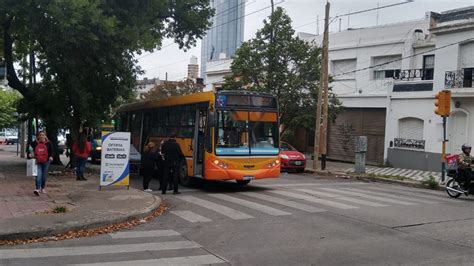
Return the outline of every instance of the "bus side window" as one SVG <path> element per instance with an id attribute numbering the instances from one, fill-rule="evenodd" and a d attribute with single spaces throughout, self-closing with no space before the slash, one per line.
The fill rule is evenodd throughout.
<path id="1" fill-rule="evenodd" d="M 208 120 L 206 128 L 205 148 L 205 149 L 208 153 L 212 153 L 212 137 L 214 129 L 215 121 L 214 122 L 215 116 L 213 112 L 209 112 L 208 115 Z"/>

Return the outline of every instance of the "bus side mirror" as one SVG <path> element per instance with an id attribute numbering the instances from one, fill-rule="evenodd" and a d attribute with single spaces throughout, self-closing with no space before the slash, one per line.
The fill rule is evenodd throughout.
<path id="1" fill-rule="evenodd" d="M 209 112 L 208 117 L 208 127 L 210 128 L 215 127 L 215 113 L 213 112 Z"/>

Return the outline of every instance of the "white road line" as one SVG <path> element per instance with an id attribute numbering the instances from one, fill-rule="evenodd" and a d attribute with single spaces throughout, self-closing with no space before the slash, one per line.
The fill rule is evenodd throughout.
<path id="1" fill-rule="evenodd" d="M 404 169 L 396 168 L 388 168 L 388 170 L 380 172 L 379 173 L 379 174 L 390 175 L 397 175 L 402 172 L 403 172 Z"/>
<path id="2" fill-rule="evenodd" d="M 399 173 L 400 176 L 404 176 L 406 177 L 412 173 L 413 173 L 414 170 L 410 169 L 406 169 L 406 170 Z"/>
<path id="3" fill-rule="evenodd" d="M 411 190 L 403 190 L 403 191 L 387 189 L 383 188 L 375 187 L 371 187 L 368 189 L 373 190 L 384 191 L 390 193 L 396 193 L 405 195 L 409 196 L 413 196 L 415 195 L 419 198 L 423 198 L 429 200 L 439 201 L 452 202 L 461 202 L 459 201 L 454 201 L 448 198 L 441 198 L 442 194 L 440 193 L 437 195 L 432 194 L 428 195 L 422 194 L 426 191 L 421 191 L 419 192 Z"/>
<path id="4" fill-rule="evenodd" d="M 254 218 L 254 217 L 245 213 L 236 210 L 210 201 L 204 200 L 201 199 L 193 196 L 183 196 L 178 198 L 181 199 L 190 203 L 206 208 L 226 216 L 232 219 L 237 220 L 247 219 Z"/>
<path id="5" fill-rule="evenodd" d="M 309 183 L 298 183 L 292 184 L 294 183 L 291 183 L 287 184 L 273 184 L 259 185 L 259 187 L 278 187 L 295 186 L 305 186 L 312 185 L 312 186 L 316 185 L 320 185 L 321 184 Z"/>
<path id="6" fill-rule="evenodd" d="M 311 190 L 305 189 L 298 189 L 298 191 L 299 191 L 313 195 L 318 196 L 333 198 L 335 198 L 339 200 L 347 201 L 358 204 L 367 206 L 376 207 L 385 207 L 389 205 L 387 205 L 381 204 L 355 198 L 351 197 L 342 196 L 331 193 L 324 192 Z"/>
<path id="7" fill-rule="evenodd" d="M 355 192 L 347 191 L 341 189 L 321 188 L 321 189 L 332 192 L 336 193 L 340 193 L 348 195 L 361 197 L 379 201 L 397 204 L 402 205 L 418 205 L 415 203 L 413 203 L 386 198 L 375 196 L 367 195 L 363 193 L 359 193 Z"/>
<path id="8" fill-rule="evenodd" d="M 83 246 L 52 248 L 41 248 L 19 249 L 12 249 L 0 250 L 0 259 L 42 258 L 47 257 L 70 256 L 92 255 L 125 253 L 170 250 L 187 249 L 200 248 L 200 245 L 191 241 L 169 241 L 171 242 L 151 243 L 130 244 L 110 245 Z"/>
<path id="9" fill-rule="evenodd" d="M 286 191 L 280 190 L 275 190 L 273 191 L 269 191 L 272 193 L 303 200 L 320 204 L 336 208 L 343 209 L 357 209 L 360 208 L 355 206 L 339 203 L 332 201 L 316 198 L 308 195 L 304 195 Z"/>
<path id="10" fill-rule="evenodd" d="M 393 170 L 393 168 L 379 168 L 372 173 L 377 174 L 381 174 L 387 172 L 389 172 Z"/>
<path id="11" fill-rule="evenodd" d="M 192 223 L 199 222 L 211 222 L 212 220 L 200 215 L 190 211 L 172 211 L 169 213 L 171 213 L 187 221 Z"/>
<path id="12" fill-rule="evenodd" d="M 162 265 L 204 265 L 221 263 L 225 263 L 225 261 L 215 256 L 211 255 L 203 255 L 199 256 L 176 257 L 156 259 L 144 260 L 125 261 L 117 262 L 107 262 L 83 264 L 71 264 L 78 266 L 97 266 L 101 265 L 108 266 L 127 266 L 131 265 L 136 266 Z"/>
<path id="13" fill-rule="evenodd" d="M 368 173 L 373 173 L 377 171 L 379 169 L 375 168 L 367 168 L 366 171 Z"/>
<path id="14" fill-rule="evenodd" d="M 249 208 L 274 216 L 291 215 L 291 213 L 283 211 L 273 208 L 261 204 L 238 198 L 223 194 L 209 194 L 207 195 L 215 198 L 233 203 Z"/>
<path id="15" fill-rule="evenodd" d="M 357 192 L 366 193 L 368 193 L 367 194 L 379 196 L 393 198 L 397 199 L 406 200 L 410 202 L 414 202 L 423 203 L 427 204 L 438 203 L 438 202 L 429 201 L 420 199 L 410 198 L 406 196 L 400 196 L 391 194 L 376 192 L 358 189 L 348 188 L 345 189 L 348 190 Z"/>
<path id="16" fill-rule="evenodd" d="M 149 231 L 130 231 L 120 232 L 109 234 L 112 238 L 117 239 L 135 238 L 156 237 L 172 236 L 176 236 L 180 235 L 179 233 L 173 230 L 151 230 Z"/>
<path id="17" fill-rule="evenodd" d="M 245 192 L 241 193 L 238 194 L 240 194 L 251 197 L 267 201 L 285 206 L 300 210 L 311 213 L 323 212 L 327 211 L 326 210 L 314 207 L 310 205 L 305 204 L 296 202 L 289 200 L 275 197 L 263 194 L 261 194 L 253 192 Z"/>

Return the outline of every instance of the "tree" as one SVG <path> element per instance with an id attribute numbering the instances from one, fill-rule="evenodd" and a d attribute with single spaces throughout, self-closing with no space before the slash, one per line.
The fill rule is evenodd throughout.
<path id="1" fill-rule="evenodd" d="M 320 76 L 320 49 L 307 43 L 295 36 L 295 32 L 291 25 L 291 19 L 279 6 L 271 16 L 270 14 L 269 20 L 265 19 L 263 28 L 257 31 L 256 36 L 252 39 L 243 43 L 237 51 L 231 66 L 232 74 L 225 78 L 224 89 L 230 89 L 235 90 L 246 89 L 271 93 L 276 95 L 280 109 L 280 121 L 283 127 L 280 134 L 285 134 L 287 130 L 292 131 L 300 127 L 314 130 L 318 88 Z M 331 96 L 330 112 L 332 116 L 336 115 L 340 108 L 340 102 Z"/>
<path id="2" fill-rule="evenodd" d="M 186 79 L 185 81 L 165 81 L 161 84 L 157 85 L 148 92 L 142 95 L 141 98 L 142 100 L 165 99 L 169 97 L 175 96 L 186 95 L 203 91 L 203 85 L 198 84 L 194 82 L 194 81 L 190 79 Z"/>
<path id="3" fill-rule="evenodd" d="M 9 85 L 24 96 L 23 110 L 31 116 L 41 116 L 45 121 L 49 131 L 65 122 L 73 134 L 77 134 L 82 126 L 94 124 L 110 115 L 113 106 L 132 96 L 136 78 L 141 72 L 133 55 L 161 48 L 163 38 L 173 38 L 180 48 L 186 49 L 194 45 L 210 25 L 209 18 L 213 15 L 213 11 L 209 6 L 209 0 L 177 0 L 173 1 L 151 0 L 147 1 L 93 0 L 49 1 L 45 0 L 0 0 L 1 43 L 7 67 Z M 26 84 L 18 78 L 18 74 L 34 77 L 34 73 L 30 71 L 17 73 L 14 62 L 24 61 L 32 53 L 36 61 L 35 67 L 42 83 L 35 86 Z"/>
<path id="4" fill-rule="evenodd" d="M 8 91 L 0 89 L 0 129 L 16 127 L 17 125 L 17 121 L 12 114 L 17 111 L 17 106 L 19 99 L 20 101 L 20 96 L 17 92 L 13 91 Z"/>

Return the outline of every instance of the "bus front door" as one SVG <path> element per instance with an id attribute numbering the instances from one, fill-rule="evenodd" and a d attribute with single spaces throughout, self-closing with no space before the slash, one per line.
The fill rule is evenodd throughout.
<path id="1" fill-rule="evenodd" d="M 204 148 L 205 135 L 205 131 L 207 118 L 207 110 L 203 109 L 197 109 L 195 116 L 195 127 L 193 141 L 193 175 L 197 177 L 202 177 L 203 175 Z"/>

